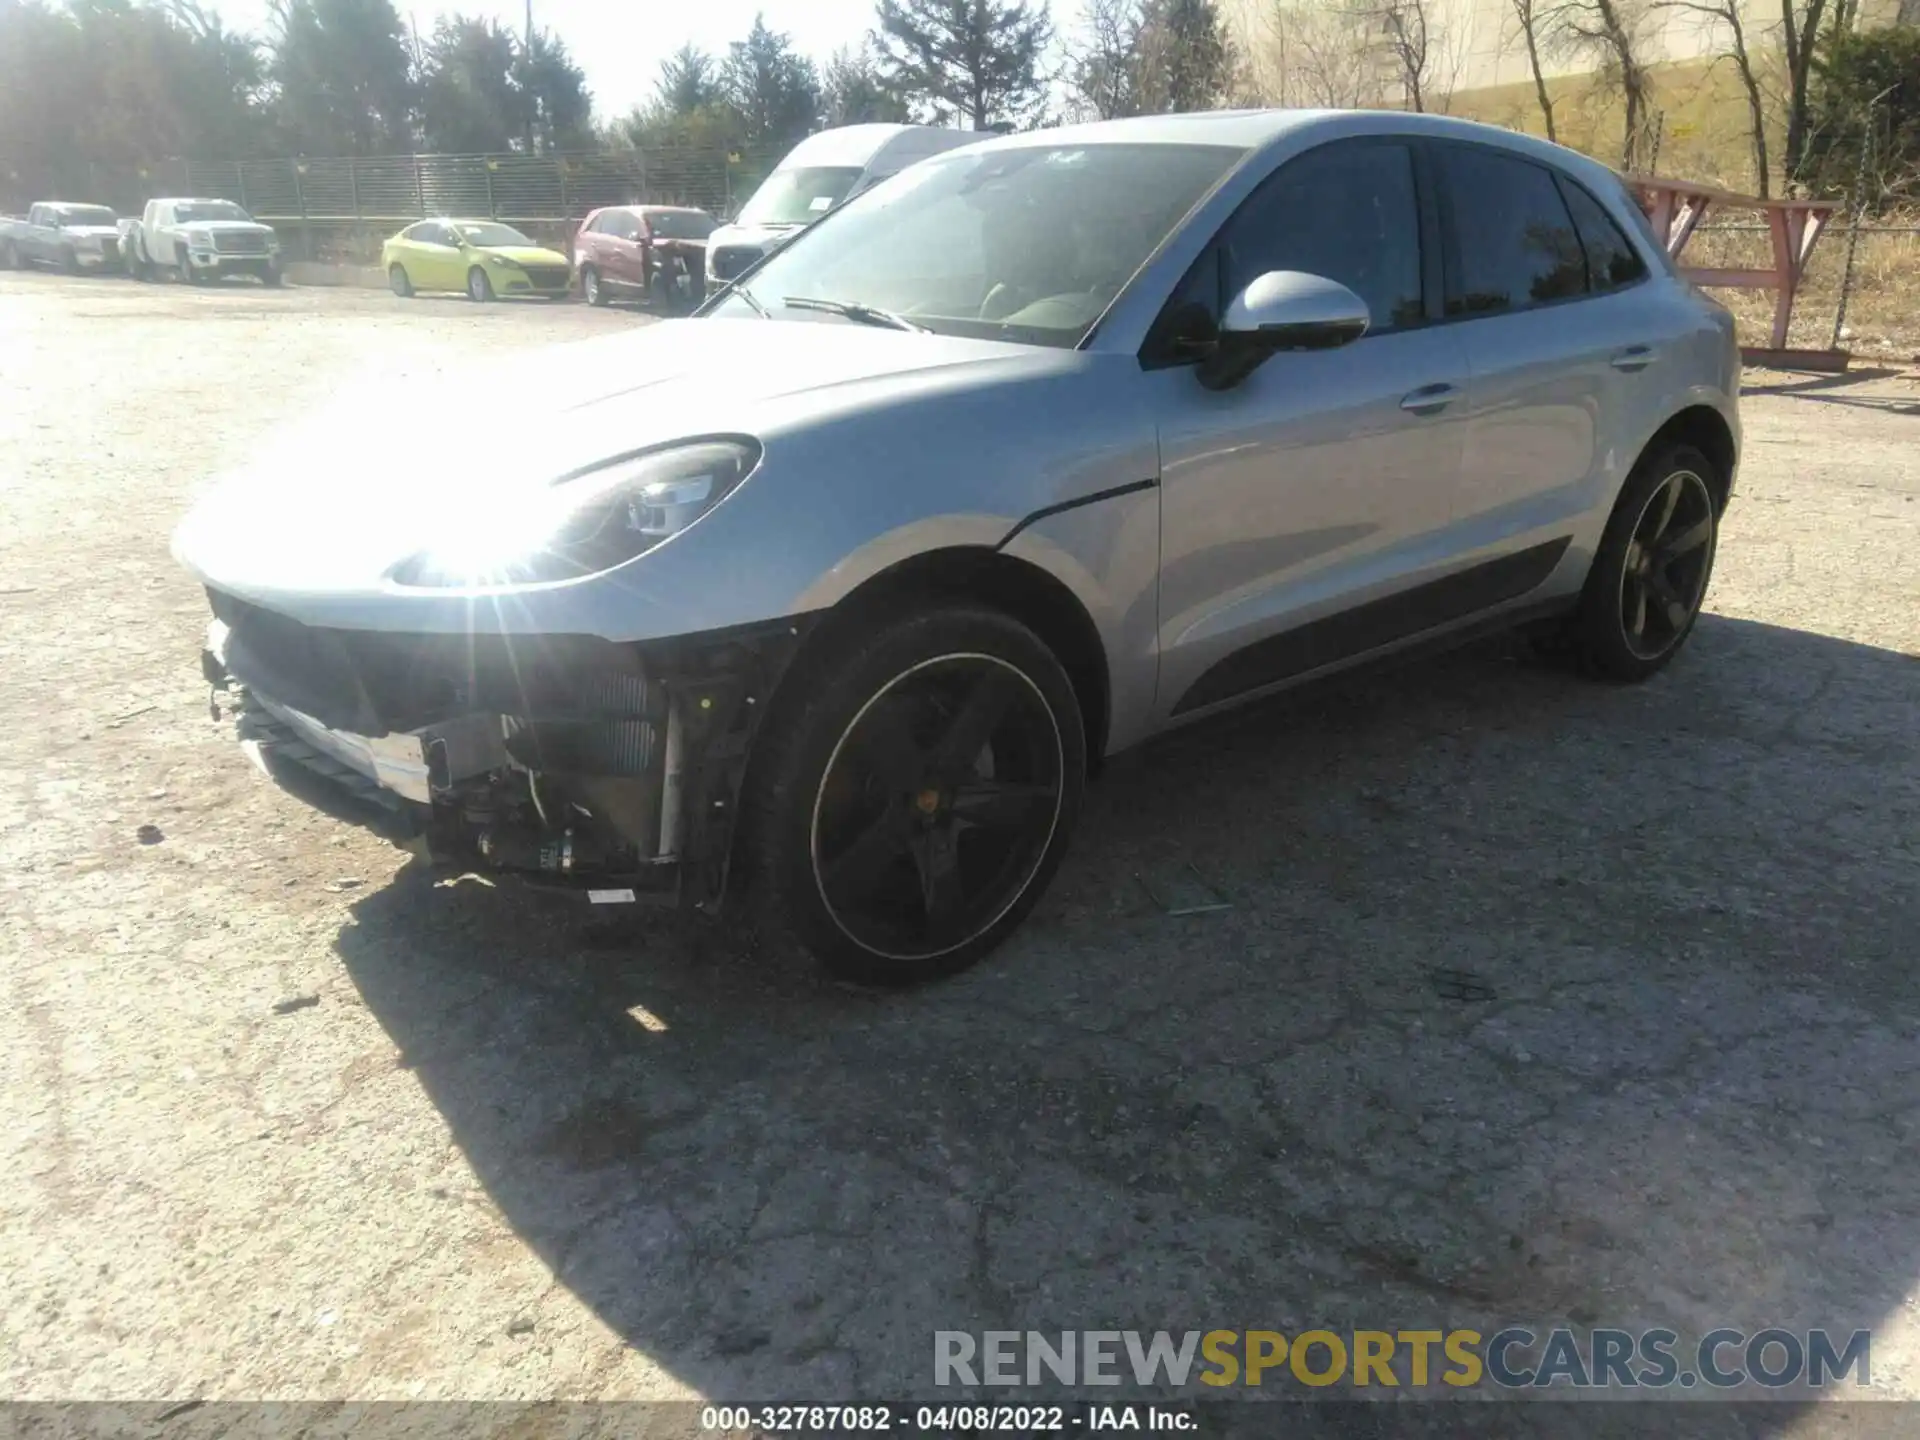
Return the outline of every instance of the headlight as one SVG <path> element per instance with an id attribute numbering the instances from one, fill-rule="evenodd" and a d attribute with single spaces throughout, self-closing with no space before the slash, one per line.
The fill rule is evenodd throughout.
<path id="1" fill-rule="evenodd" d="M 190 248 L 207 250 L 213 248 L 213 240 L 210 232 L 198 231 L 188 231 L 186 237 Z"/>
<path id="2" fill-rule="evenodd" d="M 491 253 L 485 255 L 487 262 L 503 268 L 521 268 L 518 262 L 508 257 Z"/>
<path id="3" fill-rule="evenodd" d="M 425 587 L 477 587 L 561 581 L 604 572 L 642 555 L 703 517 L 755 469 L 762 454 L 758 444 L 747 439 L 693 442 L 639 455 L 566 478 L 524 505 L 461 518 L 443 542 L 404 563 L 392 576 L 400 584 Z"/>

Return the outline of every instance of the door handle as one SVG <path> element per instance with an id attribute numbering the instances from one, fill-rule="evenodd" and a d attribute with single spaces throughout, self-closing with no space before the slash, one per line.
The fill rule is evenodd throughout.
<path id="1" fill-rule="evenodd" d="M 1652 347 L 1647 345 L 1632 345 L 1612 355 L 1609 363 L 1617 370 L 1631 373 L 1643 370 L 1651 364 L 1655 358 L 1655 353 Z"/>
<path id="2" fill-rule="evenodd" d="M 1456 398 L 1459 392 L 1453 384 L 1437 383 L 1420 387 L 1408 393 L 1400 403 L 1400 408 L 1414 415 L 1428 415 L 1440 412 Z"/>

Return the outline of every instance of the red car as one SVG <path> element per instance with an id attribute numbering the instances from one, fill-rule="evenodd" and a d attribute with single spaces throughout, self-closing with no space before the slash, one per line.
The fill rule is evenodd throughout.
<path id="1" fill-rule="evenodd" d="M 698 208 L 639 205 L 601 208 L 589 214 L 575 237 L 574 263 L 587 302 L 602 306 L 616 299 L 639 298 L 666 309 L 690 305 L 705 294 L 706 239 L 719 222 Z"/>

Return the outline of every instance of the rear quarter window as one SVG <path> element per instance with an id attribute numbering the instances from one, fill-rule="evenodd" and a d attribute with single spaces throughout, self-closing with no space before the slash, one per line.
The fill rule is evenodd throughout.
<path id="1" fill-rule="evenodd" d="M 1562 192 L 1586 255 L 1590 289 L 1596 294 L 1623 288 L 1645 279 L 1648 272 L 1645 262 L 1620 227 L 1595 198 L 1576 182 L 1563 175 L 1559 177 Z"/>

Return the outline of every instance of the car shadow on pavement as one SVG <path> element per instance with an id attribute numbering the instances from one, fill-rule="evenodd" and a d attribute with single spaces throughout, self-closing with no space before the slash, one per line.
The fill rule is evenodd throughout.
<path id="1" fill-rule="evenodd" d="M 1920 415 L 1920 399 L 1911 393 L 1887 393 L 1884 387 L 1875 387 L 1877 381 L 1912 379 L 1911 372 L 1883 367 L 1855 367 L 1845 373 L 1783 379 L 1750 380 L 1742 385 L 1742 395 L 1770 395 L 1902 415 Z"/>
<path id="2" fill-rule="evenodd" d="M 714 1398 L 823 1401 L 932 1395 L 935 1329 L 1499 1329 L 1507 1325 L 1838 1330 L 1888 1325 L 1920 1273 L 1917 1026 L 1920 663 L 1905 655 L 1755 623 L 1708 616 L 1685 656 L 1651 684 L 1616 689 L 1519 662 L 1503 645 L 1431 660 L 1185 730 L 1117 763 L 1094 787 L 1073 856 L 1026 929 L 975 972 L 912 994 L 873 996 L 836 989 L 785 950 L 691 918 L 584 912 L 483 884 L 399 883 L 361 899 L 337 943 L 348 970 L 505 1220 L 606 1327 L 685 1383 Z M 1175 919 L 1153 900 L 1173 876 L 1196 876 L 1231 908 Z M 1780 1404 L 1739 1433 L 1779 1434 L 1800 1406 Z"/>

